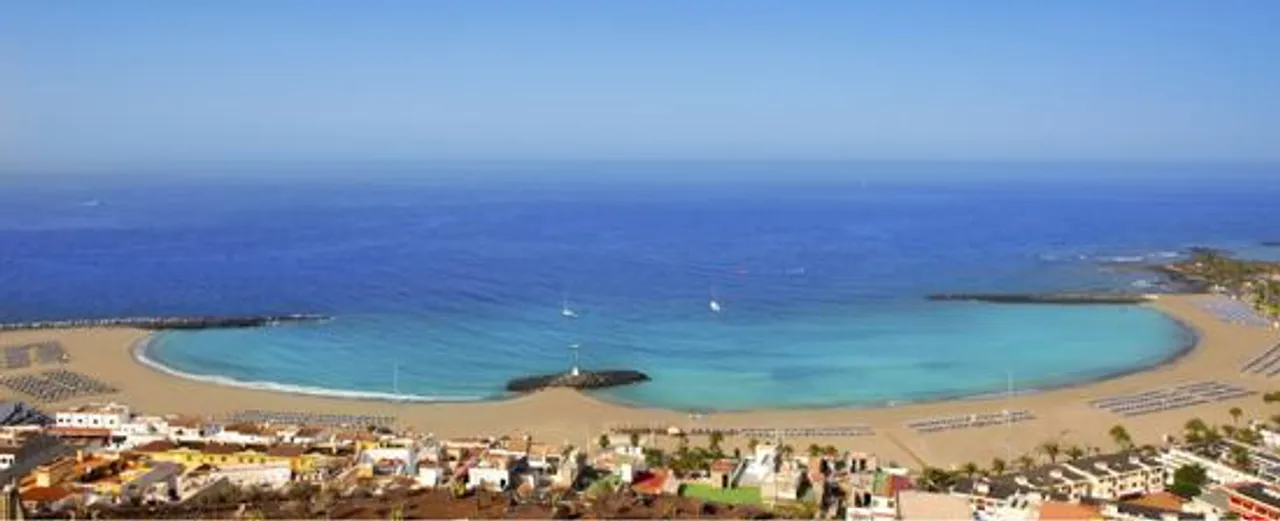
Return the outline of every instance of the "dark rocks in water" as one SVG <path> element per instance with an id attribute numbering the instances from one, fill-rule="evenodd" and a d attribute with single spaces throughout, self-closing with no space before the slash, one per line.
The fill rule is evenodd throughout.
<path id="1" fill-rule="evenodd" d="M 1140 294 L 1116 293 L 1046 293 L 1042 294 L 990 293 L 955 293 L 953 294 L 938 294 L 928 295 L 926 299 L 934 301 L 969 301 L 995 303 L 1024 304 L 1070 304 L 1093 305 L 1101 304 L 1118 305 L 1126 305 L 1146 303 L 1151 299 L 1147 296 Z"/>
<path id="2" fill-rule="evenodd" d="M 551 388 L 560 387 L 576 389 L 595 389 L 619 386 L 649 381 L 650 377 L 642 372 L 631 370 L 603 370 L 601 371 L 581 371 L 576 375 L 570 372 L 524 377 L 511 380 L 507 383 L 506 389 L 511 392 L 528 392 Z"/>

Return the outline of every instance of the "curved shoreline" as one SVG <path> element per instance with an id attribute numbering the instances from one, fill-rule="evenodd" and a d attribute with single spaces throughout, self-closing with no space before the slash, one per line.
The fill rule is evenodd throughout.
<path id="1" fill-rule="evenodd" d="M 189 373 L 160 362 L 152 356 L 155 342 L 159 339 L 160 333 L 151 332 L 130 346 L 130 354 L 136 362 L 152 370 L 166 375 L 191 381 L 229 387 L 304 396 L 398 403 L 430 403 L 475 402 L 488 400 L 482 397 L 437 397 L 407 394 L 396 394 L 372 391 L 344 390 L 289 384 L 267 381 L 246 381 L 224 376 Z"/>
<path id="2" fill-rule="evenodd" d="M 159 361 L 153 356 L 154 344 L 164 332 L 150 332 L 129 349 L 136 362 L 154 371 L 191 381 L 227 387 L 302 396 L 391 403 L 503 403 L 522 397 L 522 393 L 498 392 L 488 396 L 430 396 L 328 388 L 268 381 L 248 381 L 225 376 L 190 373 Z M 789 411 L 879 409 L 957 401 L 980 401 L 1006 397 L 1004 392 L 983 390 L 944 392 L 923 397 L 834 404 L 800 404 L 746 408 L 699 408 L 677 409 L 649 403 L 631 401 L 591 390 L 575 392 L 614 406 L 636 409 L 655 409 L 683 413 L 709 413 L 714 414 Z M 1027 396 L 1065 389 L 1080 388 L 1154 370 L 1177 363 L 1200 347 L 1201 335 L 1199 329 L 1175 315 L 1150 305 L 1140 305 L 1156 312 L 1173 323 L 1179 330 L 1178 342 L 1162 356 L 1130 366 L 1058 383 L 1035 382 L 1017 390 L 1014 396 Z M 1097 304 L 1101 307 L 1115 307 L 1108 304 Z"/>

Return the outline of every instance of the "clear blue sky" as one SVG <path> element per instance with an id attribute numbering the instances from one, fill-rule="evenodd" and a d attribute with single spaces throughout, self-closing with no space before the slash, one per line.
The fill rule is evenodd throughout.
<path id="1" fill-rule="evenodd" d="M 746 1 L 360 1 L 228 0 L 204 1 L 29 1 L 0 3 L 0 167 L 28 169 L 209 161 L 539 159 L 976 159 L 1277 161 L 1280 151 L 1280 2 L 1151 0 L 822 2 Z"/>

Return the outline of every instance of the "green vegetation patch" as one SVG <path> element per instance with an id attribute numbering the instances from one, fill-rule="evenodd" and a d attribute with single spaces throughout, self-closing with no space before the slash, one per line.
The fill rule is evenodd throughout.
<path id="1" fill-rule="evenodd" d="M 710 502 L 739 505 L 757 505 L 761 503 L 761 495 L 759 487 L 741 487 L 726 489 L 722 489 L 703 484 L 685 484 L 681 490 L 681 495 Z"/>

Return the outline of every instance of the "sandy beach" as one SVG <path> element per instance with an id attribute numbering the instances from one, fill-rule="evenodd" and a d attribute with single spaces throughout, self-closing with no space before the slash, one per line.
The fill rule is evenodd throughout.
<path id="1" fill-rule="evenodd" d="M 870 425 L 875 435 L 843 438 L 790 438 L 783 441 L 800 449 L 812 443 L 873 452 L 884 459 L 915 467 L 926 465 L 948 467 L 971 461 L 986 467 L 993 458 L 1015 458 L 1052 439 L 1066 445 L 1114 447 L 1107 432 L 1113 425 L 1123 425 L 1138 443 L 1158 443 L 1163 434 L 1181 432 L 1181 426 L 1193 416 L 1218 424 L 1231 424 L 1230 407 L 1242 407 L 1247 418 L 1266 418 L 1280 411 L 1280 405 L 1265 405 L 1259 395 L 1128 418 L 1090 406 L 1087 400 L 1139 392 L 1199 381 L 1218 381 L 1266 393 L 1276 385 L 1264 377 L 1242 373 L 1240 366 L 1280 340 L 1280 332 L 1271 329 L 1224 323 L 1198 307 L 1193 296 L 1171 295 L 1148 304 L 1196 330 L 1200 340 L 1195 348 L 1171 362 L 1107 380 L 1016 396 L 943 401 L 884 408 L 849 408 L 770 410 L 708 414 L 695 420 L 680 412 L 614 404 L 568 390 L 547 391 L 503 401 L 454 403 L 398 403 L 298 395 L 217 385 L 171 376 L 137 362 L 132 349 L 147 338 L 147 331 L 126 329 L 75 329 L 0 333 L 0 345 L 45 341 L 61 341 L 72 359 L 63 367 L 94 377 L 120 389 L 119 393 L 38 406 L 48 411 L 87 402 L 117 401 L 147 413 L 179 413 L 213 415 L 250 409 L 395 415 L 401 425 L 443 436 L 531 433 L 540 441 L 591 444 L 607 427 L 631 424 L 689 427 L 805 427 Z M 1003 425 L 922 434 L 904 425 L 915 420 L 971 414 L 997 413 L 1003 410 L 1029 410 L 1036 419 Z M 30 400 L 2 387 L 0 397 L 6 400 Z M 8 374 L 34 373 L 52 368 L 39 366 L 4 372 Z M 851 385 L 856 385 L 858 375 L 850 375 Z"/>

